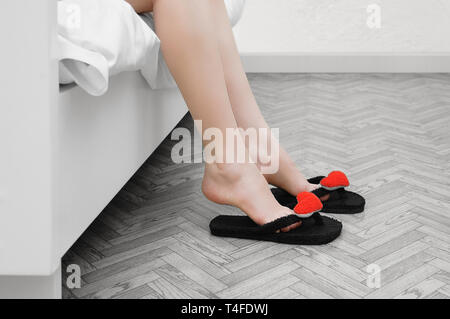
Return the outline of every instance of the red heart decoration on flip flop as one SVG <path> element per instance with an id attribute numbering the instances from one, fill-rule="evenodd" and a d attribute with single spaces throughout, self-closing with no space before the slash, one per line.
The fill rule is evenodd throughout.
<path id="1" fill-rule="evenodd" d="M 297 214 L 302 215 L 309 215 L 322 209 L 323 205 L 319 198 L 317 196 L 310 192 L 302 192 L 297 195 L 297 199 L 298 203 L 294 208 L 294 210 Z"/>
<path id="2" fill-rule="evenodd" d="M 345 174 L 343 172 L 339 171 L 333 171 L 329 173 L 327 177 L 323 178 L 320 182 L 321 185 L 326 188 L 330 188 L 345 187 L 349 186 L 349 181 Z"/>

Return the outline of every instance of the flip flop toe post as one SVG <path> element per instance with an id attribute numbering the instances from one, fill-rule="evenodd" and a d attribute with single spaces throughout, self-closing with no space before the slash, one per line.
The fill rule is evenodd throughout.
<path id="1" fill-rule="evenodd" d="M 329 194 L 329 198 L 323 202 L 323 207 L 322 211 L 327 213 L 344 214 L 355 214 L 364 211 L 365 204 L 365 200 L 361 195 L 344 189 L 350 185 L 348 178 L 342 171 L 332 171 L 325 177 L 321 179 L 319 183 L 320 187 L 313 191 L 312 191 L 316 196 L 321 197 Z"/>
<path id="2" fill-rule="evenodd" d="M 334 190 L 346 187 L 348 187 L 350 184 L 348 179 L 344 173 L 340 171 L 332 171 L 328 176 L 320 180 L 320 184 L 324 189 L 329 190 Z"/>
<path id="3" fill-rule="evenodd" d="M 297 195 L 297 203 L 293 210 L 294 210 L 295 214 L 296 212 L 300 218 L 305 218 L 309 217 L 318 212 L 323 208 L 323 204 L 322 203 L 318 197 L 312 193 L 308 192 L 302 192 Z"/>

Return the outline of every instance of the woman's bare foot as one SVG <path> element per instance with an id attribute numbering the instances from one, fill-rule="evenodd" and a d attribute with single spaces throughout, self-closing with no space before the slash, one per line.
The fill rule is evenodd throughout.
<path id="1" fill-rule="evenodd" d="M 270 222 L 276 219 L 293 213 L 293 211 L 278 204 L 271 192 L 265 179 L 260 173 L 255 165 L 250 163 L 236 164 L 231 164 L 215 163 L 213 164 L 206 164 L 202 185 L 202 191 L 208 199 L 219 204 L 226 204 L 238 207 L 244 212 L 256 223 L 260 225 Z M 288 231 L 300 226 L 300 222 L 282 229 L 282 231 Z"/>

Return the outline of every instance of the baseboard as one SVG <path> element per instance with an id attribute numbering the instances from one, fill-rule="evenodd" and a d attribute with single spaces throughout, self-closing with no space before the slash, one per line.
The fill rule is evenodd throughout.
<path id="1" fill-rule="evenodd" d="M 417 53 L 413 54 L 409 53 L 332 53 L 248 53 L 243 52 L 241 55 L 244 66 L 246 72 L 265 73 L 365 73 L 446 73 L 450 72 L 450 53 L 431 53 L 423 54 Z"/>

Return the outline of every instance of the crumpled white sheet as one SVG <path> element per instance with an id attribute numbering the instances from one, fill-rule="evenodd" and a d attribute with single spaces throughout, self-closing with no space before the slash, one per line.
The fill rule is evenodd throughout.
<path id="1" fill-rule="evenodd" d="M 124 71 L 139 71 L 153 89 L 159 89 L 175 87 L 176 85 L 167 67 L 160 51 L 160 41 L 153 31 L 154 27 L 152 14 L 137 15 L 129 4 L 123 0 L 59 0 L 58 7 L 59 78 L 61 84 L 75 83 L 91 95 L 98 96 L 104 94 L 108 88 L 109 77 Z M 234 26 L 240 18 L 246 0 L 224 0 L 226 5 L 231 24 Z"/>

